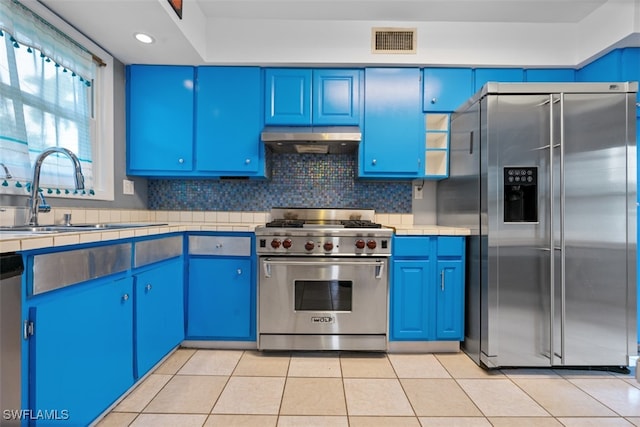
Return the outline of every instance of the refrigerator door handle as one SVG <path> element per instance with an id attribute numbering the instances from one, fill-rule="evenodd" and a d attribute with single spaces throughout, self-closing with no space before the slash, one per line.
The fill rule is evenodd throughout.
<path id="1" fill-rule="evenodd" d="M 543 146 L 532 149 L 532 151 L 544 150 L 552 148 L 551 147 L 551 145 L 547 145 Z"/>

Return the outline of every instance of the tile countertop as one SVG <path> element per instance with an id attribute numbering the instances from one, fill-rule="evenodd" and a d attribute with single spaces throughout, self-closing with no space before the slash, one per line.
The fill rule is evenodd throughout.
<path id="1" fill-rule="evenodd" d="M 115 230 L 101 231 L 96 230 L 71 232 L 37 234 L 15 233 L 17 234 L 0 233 L 0 253 L 62 246 L 127 238 L 187 231 L 238 231 L 251 232 L 258 226 L 264 223 L 243 222 L 231 223 L 233 222 L 216 223 L 170 222 L 166 225 L 160 226 L 152 225 L 148 227 L 120 228 Z M 469 235 L 470 231 L 464 228 L 444 227 L 433 225 L 420 225 L 402 224 L 389 226 L 395 229 L 396 235 Z"/>

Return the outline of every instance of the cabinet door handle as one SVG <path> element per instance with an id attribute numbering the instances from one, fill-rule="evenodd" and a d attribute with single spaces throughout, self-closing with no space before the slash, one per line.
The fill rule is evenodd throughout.
<path id="1" fill-rule="evenodd" d="M 377 163 L 377 159 L 372 159 L 372 165 L 376 165 Z"/>
<path id="2" fill-rule="evenodd" d="M 183 164 L 184 163 L 184 159 L 183 158 L 179 158 L 178 161 L 179 164 Z"/>
<path id="3" fill-rule="evenodd" d="M 129 294 L 125 293 L 122 297 L 123 302 L 124 301 L 127 301 L 129 298 Z"/>
<path id="4" fill-rule="evenodd" d="M 435 97 L 431 99 L 431 104 L 436 104 L 437 102 L 437 97 L 436 99 Z"/>
<path id="5" fill-rule="evenodd" d="M 247 165 L 251 163 L 251 159 L 247 158 L 246 160 L 245 158 L 245 164 L 247 164 Z"/>
<path id="6" fill-rule="evenodd" d="M 444 291 L 445 289 L 445 271 L 443 270 L 442 269 L 440 273 L 441 279 L 441 291 Z"/>
<path id="7" fill-rule="evenodd" d="M 151 284 L 147 284 L 145 287 L 145 289 L 148 293 L 152 288 L 152 285 Z"/>
<path id="8" fill-rule="evenodd" d="M 237 273 L 238 275 L 242 275 L 242 269 L 237 269 Z"/>

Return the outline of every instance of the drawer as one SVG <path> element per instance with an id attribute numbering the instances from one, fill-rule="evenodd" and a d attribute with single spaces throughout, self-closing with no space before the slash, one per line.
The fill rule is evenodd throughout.
<path id="1" fill-rule="evenodd" d="M 437 253 L 438 257 L 448 256 L 451 257 L 462 257 L 464 254 L 464 244 L 465 240 L 464 237 L 440 236 L 437 242 Z"/>
<path id="2" fill-rule="evenodd" d="M 208 255 L 231 256 L 251 256 L 251 237 L 222 236 L 189 236 L 189 255 Z"/>
<path id="3" fill-rule="evenodd" d="M 393 256 L 396 257 L 429 258 L 431 251 L 431 244 L 436 237 L 420 236 L 403 236 L 399 237 L 396 237 L 393 242 Z"/>
<path id="4" fill-rule="evenodd" d="M 135 243 L 134 267 L 139 267 L 156 262 L 180 256 L 183 252 L 183 240 L 182 236 L 164 237 L 163 238 L 141 241 Z"/>

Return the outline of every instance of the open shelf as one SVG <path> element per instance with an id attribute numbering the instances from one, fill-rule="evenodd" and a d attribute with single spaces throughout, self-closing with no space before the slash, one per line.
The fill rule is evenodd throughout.
<path id="1" fill-rule="evenodd" d="M 443 131 L 447 132 L 449 129 L 449 114 L 427 113 L 429 114 L 425 114 L 425 127 L 427 131 Z"/>

